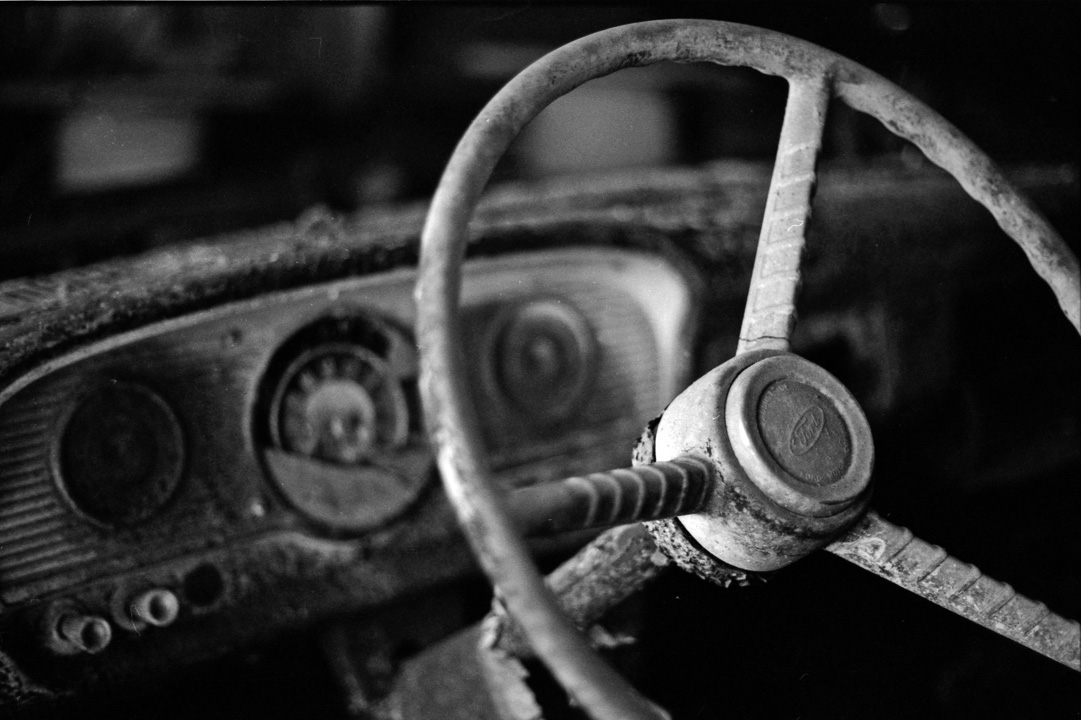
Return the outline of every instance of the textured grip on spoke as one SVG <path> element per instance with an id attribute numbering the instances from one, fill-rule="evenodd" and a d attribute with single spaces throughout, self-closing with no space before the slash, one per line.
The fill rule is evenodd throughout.
<path id="1" fill-rule="evenodd" d="M 820 150 L 831 84 L 827 77 L 792 81 L 767 202 L 737 352 L 761 349 L 787 350 L 796 315 L 795 306 L 800 277 L 800 268 L 816 181 L 816 164 Z"/>
<path id="2" fill-rule="evenodd" d="M 660 519 L 691 513 L 700 509 L 713 478 L 713 470 L 707 462 L 695 458 L 687 457 L 664 462 L 593 474 L 530 487 L 513 492 L 508 499 L 512 515 L 524 535 L 548 535 L 591 528 L 608 527 L 646 520 Z"/>
<path id="3" fill-rule="evenodd" d="M 1081 629 L 1078 622 L 1054 614 L 1043 604 L 1020 595 L 1009 585 L 986 576 L 978 568 L 952 557 L 944 550 L 915 537 L 909 529 L 893 525 L 873 512 L 869 513 L 843 537 L 828 547 L 830 551 L 960 615 L 1076 670 L 1081 670 Z"/>

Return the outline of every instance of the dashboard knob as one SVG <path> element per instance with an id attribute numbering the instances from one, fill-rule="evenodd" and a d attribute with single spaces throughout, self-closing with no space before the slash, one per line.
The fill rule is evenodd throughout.
<path id="1" fill-rule="evenodd" d="M 108 621 L 98 616 L 90 615 L 65 615 L 60 618 L 57 628 L 57 633 L 74 651 L 95 654 L 101 652 L 110 644 L 112 637 L 112 628 Z"/>
<path id="2" fill-rule="evenodd" d="M 179 600 L 173 592 L 165 589 L 155 588 L 144 592 L 135 597 L 131 603 L 132 615 L 138 620 L 155 627 L 164 627 L 174 623 L 179 613 Z"/>

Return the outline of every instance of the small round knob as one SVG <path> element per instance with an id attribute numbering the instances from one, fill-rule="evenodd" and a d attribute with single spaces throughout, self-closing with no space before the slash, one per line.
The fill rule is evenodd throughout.
<path id="1" fill-rule="evenodd" d="M 65 615 L 60 620 L 57 627 L 58 635 L 75 650 L 93 654 L 100 652 L 108 646 L 112 638 L 112 628 L 108 621 L 101 617 L 89 615 Z"/>
<path id="2" fill-rule="evenodd" d="M 179 600 L 173 592 L 165 589 L 152 589 L 142 593 L 134 598 L 131 603 L 132 614 L 136 619 L 156 627 L 164 627 L 174 623 L 179 613 Z"/>

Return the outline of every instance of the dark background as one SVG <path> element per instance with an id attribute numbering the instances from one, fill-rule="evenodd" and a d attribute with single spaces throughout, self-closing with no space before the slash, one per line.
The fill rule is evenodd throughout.
<path id="1" fill-rule="evenodd" d="M 0 279 L 42 272 L 232 229 L 291 219 L 315 203 L 346 211 L 381 202 L 427 198 L 460 133 L 484 102 L 516 71 L 548 49 L 603 27 L 660 17 L 712 17 L 767 27 L 810 40 L 865 64 L 930 103 L 1000 161 L 1075 162 L 1078 151 L 1077 23 L 1070 3 L 735 3 L 606 5 L 520 5 L 252 6 L 187 4 L 15 6 L 0 7 Z M 639 164 L 699 163 L 728 157 L 772 159 L 783 106 L 784 83 L 748 70 L 694 67 L 622 72 L 619 87 L 640 93 L 622 101 L 643 107 L 641 119 L 598 110 L 606 99 L 582 92 L 580 114 L 531 144 L 521 142 L 499 169 L 495 180 L 542 176 L 561 169 L 543 158 L 582 135 L 601 155 L 584 158 L 573 171 Z M 918 157 L 869 119 L 839 107 L 833 114 L 825 161 L 854 163 L 884 156 L 919 163 Z M 660 114 L 660 126 L 650 126 L 649 107 Z"/>

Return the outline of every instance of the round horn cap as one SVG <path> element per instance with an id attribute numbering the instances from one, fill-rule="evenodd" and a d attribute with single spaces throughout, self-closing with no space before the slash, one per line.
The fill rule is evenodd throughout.
<path id="1" fill-rule="evenodd" d="M 764 359 L 742 372 L 733 383 L 726 402 L 725 417 L 728 433 L 735 455 L 750 479 L 770 498 L 784 508 L 803 515 L 821 517 L 833 515 L 850 506 L 869 487 L 873 462 L 873 445 L 866 417 L 852 395 L 836 378 L 820 367 L 795 355 L 781 355 Z"/>

